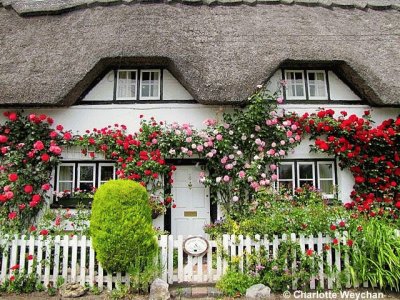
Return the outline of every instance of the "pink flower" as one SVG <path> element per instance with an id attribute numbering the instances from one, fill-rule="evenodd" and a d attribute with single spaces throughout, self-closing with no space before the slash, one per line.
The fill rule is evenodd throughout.
<path id="1" fill-rule="evenodd" d="M 202 152 L 204 148 L 202 145 L 198 145 L 196 148 L 198 152 Z"/>
<path id="2" fill-rule="evenodd" d="M 40 151 L 44 149 L 44 145 L 42 141 L 36 141 L 33 146 L 34 146 L 34 149 Z"/>
<path id="3" fill-rule="evenodd" d="M 43 184 L 41 188 L 43 189 L 41 190 L 48 191 L 50 188 L 50 184 L 46 183 L 47 184 Z"/>
<path id="4" fill-rule="evenodd" d="M 241 170 L 241 172 L 240 170 L 238 174 L 240 178 L 244 178 L 246 174 L 245 171 Z"/>
<path id="5" fill-rule="evenodd" d="M 9 191 L 5 192 L 5 195 L 8 200 L 12 199 L 14 197 L 14 193 L 12 191 Z"/>
<path id="6" fill-rule="evenodd" d="M 6 143 L 8 141 L 8 137 L 4 135 L 0 135 L 0 143 Z"/>
<path id="7" fill-rule="evenodd" d="M 292 138 L 293 132 L 292 131 L 287 131 L 286 136 L 290 138 L 291 136 Z"/>
<path id="8" fill-rule="evenodd" d="M 276 174 L 272 174 L 271 179 L 272 181 L 276 181 L 278 177 L 277 176 Z"/>
<path id="9" fill-rule="evenodd" d="M 59 146 L 53 145 L 51 147 L 50 145 L 49 151 L 55 154 L 56 155 L 60 155 L 62 152 L 61 148 Z"/>
<path id="10" fill-rule="evenodd" d="M 280 150 L 279 153 L 279 155 L 284 156 L 286 154 L 285 150 Z"/>
<path id="11" fill-rule="evenodd" d="M 226 174 L 223 178 L 224 183 L 225 182 L 229 182 L 230 181 L 230 177 L 227 175 Z"/>
<path id="12" fill-rule="evenodd" d="M 192 141 L 192 137 L 187 137 L 186 140 L 187 143 L 191 143 Z"/>
<path id="13" fill-rule="evenodd" d="M 276 102 L 280 104 L 283 103 L 283 98 L 281 97 L 278 97 L 276 100 L 278 101 Z"/>
<path id="14" fill-rule="evenodd" d="M 216 137 L 217 140 L 220 141 L 223 139 L 222 135 L 220 134 L 219 133 Z"/>
<path id="15" fill-rule="evenodd" d="M 29 194 L 33 192 L 33 186 L 31 185 L 25 185 L 24 188 L 24 192 Z"/>

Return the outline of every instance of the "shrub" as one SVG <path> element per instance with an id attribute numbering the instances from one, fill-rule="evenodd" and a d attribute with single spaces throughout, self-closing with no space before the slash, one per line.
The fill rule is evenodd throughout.
<path id="1" fill-rule="evenodd" d="M 231 267 L 220 279 L 215 286 L 219 289 L 226 295 L 232 297 L 239 297 L 244 294 L 245 294 L 247 289 L 252 286 L 255 282 L 254 278 L 247 274 L 244 274 L 234 268 Z"/>
<path id="2" fill-rule="evenodd" d="M 130 180 L 112 180 L 99 187 L 94 197 L 90 227 L 90 231 L 93 239 L 93 246 L 97 254 L 97 258 L 104 268 L 108 271 L 116 272 L 121 271 L 128 271 L 131 264 L 139 257 L 150 259 L 154 258 L 158 250 L 157 242 L 155 236 L 155 232 L 152 226 L 151 209 L 148 203 L 148 195 L 144 187 L 138 183 Z"/>

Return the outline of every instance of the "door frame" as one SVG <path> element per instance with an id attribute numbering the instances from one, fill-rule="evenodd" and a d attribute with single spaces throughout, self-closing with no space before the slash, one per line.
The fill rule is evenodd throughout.
<path id="1" fill-rule="evenodd" d="M 168 165 L 183 166 L 193 166 L 198 164 L 198 165 L 206 167 L 206 160 L 204 159 L 196 158 L 193 158 L 189 159 L 167 159 L 166 162 Z M 164 219 L 164 230 L 171 232 L 171 226 L 172 220 L 171 207 L 168 207 L 165 214 Z M 211 222 L 214 222 L 217 218 L 217 203 L 213 203 L 211 199 L 212 190 L 210 187 L 210 218 Z M 164 188 L 166 189 L 164 191 L 166 194 L 171 193 L 171 189 Z M 166 180 L 168 179 L 164 178 L 165 181 L 164 184 L 165 187 L 168 186 Z"/>

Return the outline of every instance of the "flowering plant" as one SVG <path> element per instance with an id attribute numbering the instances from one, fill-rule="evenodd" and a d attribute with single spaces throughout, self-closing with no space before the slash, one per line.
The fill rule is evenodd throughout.
<path id="1" fill-rule="evenodd" d="M 63 146 L 68 144 L 72 137 L 69 132 L 64 132 L 62 126 L 58 125 L 55 130 L 51 128 L 54 122 L 53 119 L 43 114 L 39 115 L 32 114 L 24 116 L 20 113 L 12 112 L 7 112 L 3 114 L 8 120 L 0 126 L 0 226 L 3 231 L 14 230 L 19 232 L 26 230 L 39 212 L 48 196 L 47 192 L 50 188 L 50 178 L 53 168 L 59 161 Z"/>

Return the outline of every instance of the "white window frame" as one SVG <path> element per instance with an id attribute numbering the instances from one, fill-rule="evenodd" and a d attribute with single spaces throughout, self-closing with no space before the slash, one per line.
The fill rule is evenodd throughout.
<path id="1" fill-rule="evenodd" d="M 103 166 L 107 167 L 108 166 L 112 166 L 113 168 L 113 178 L 114 180 L 116 176 L 115 171 L 115 164 L 113 163 L 99 163 L 98 166 L 98 181 L 97 179 L 98 186 L 96 187 L 100 187 L 103 184 L 107 182 L 108 181 L 103 181 L 101 180 L 102 168 Z"/>
<path id="2" fill-rule="evenodd" d="M 116 95 L 116 100 L 135 100 L 137 99 L 136 94 L 137 96 L 138 82 L 138 70 L 136 69 L 118 69 L 117 72 L 117 76 Z M 135 74 L 135 90 L 134 97 L 119 97 L 118 95 L 120 80 L 120 72 L 134 72 Z M 130 87 L 128 84 L 126 88 Z"/>
<path id="3" fill-rule="evenodd" d="M 315 162 L 313 161 L 298 161 L 297 164 L 297 172 L 296 174 L 298 175 L 296 181 L 297 179 L 297 187 L 301 187 L 300 185 L 300 181 L 311 181 L 311 179 L 313 183 L 312 186 L 316 186 L 315 168 Z M 300 165 L 312 165 L 312 179 L 300 178 Z"/>
<path id="4" fill-rule="evenodd" d="M 292 192 L 293 194 L 296 186 L 295 174 L 296 176 L 295 169 L 295 163 L 293 162 L 280 162 L 277 169 L 277 177 L 278 175 L 277 182 L 277 191 L 281 190 L 280 189 L 280 182 L 292 182 Z M 291 180 L 287 179 L 280 179 L 279 174 L 280 174 L 279 169 L 279 167 L 282 165 L 291 165 L 292 169 L 292 178 Z"/>
<path id="5" fill-rule="evenodd" d="M 286 99 L 289 100 L 302 100 L 307 99 L 306 89 L 305 78 L 305 74 L 303 70 L 286 70 L 284 71 L 285 77 L 285 79 L 287 83 L 286 92 Z M 288 78 L 288 73 L 301 73 L 302 75 L 302 83 L 304 94 L 303 96 L 289 96 L 288 93 L 288 89 L 291 88 L 291 85 L 289 84 L 292 80 Z"/>
<path id="6" fill-rule="evenodd" d="M 73 192 L 75 188 L 75 173 L 76 175 L 75 163 L 60 163 L 57 167 L 57 176 L 56 191 L 59 192 L 64 192 L 59 190 L 60 186 L 60 183 L 64 183 L 68 182 L 68 183 L 72 181 L 66 181 L 64 180 L 60 181 L 60 168 L 63 166 L 72 166 L 73 168 L 72 186 L 72 190 L 69 192 Z"/>
<path id="7" fill-rule="evenodd" d="M 77 163 L 78 172 L 77 173 L 77 188 L 81 189 L 80 188 L 80 183 L 86 183 L 91 182 L 85 180 L 81 181 L 80 176 L 81 167 L 88 166 L 94 167 L 93 168 L 93 177 L 92 179 L 93 187 L 96 187 L 96 164 L 94 163 Z"/>
<path id="8" fill-rule="evenodd" d="M 308 99 L 311 100 L 328 100 L 327 82 L 325 70 L 308 70 L 306 71 L 307 81 L 307 85 Z M 324 89 L 325 95 L 323 96 L 311 96 L 310 93 L 310 87 L 309 76 L 308 78 L 309 73 L 322 73 L 324 78 Z"/>
<path id="9" fill-rule="evenodd" d="M 140 100 L 160 100 L 161 96 L 161 92 L 160 94 L 161 88 L 161 69 L 142 69 L 144 70 L 140 70 L 140 97 L 139 95 Z M 146 72 L 158 72 L 158 85 L 157 96 L 150 97 L 146 97 L 142 96 L 143 78 L 143 73 Z M 148 85 L 151 86 L 151 85 L 152 84 Z"/>
<path id="10" fill-rule="evenodd" d="M 317 161 L 317 166 L 318 184 L 318 188 L 319 190 L 321 186 L 320 182 L 323 181 L 328 181 L 328 180 L 333 182 L 333 187 L 337 186 L 336 185 L 335 166 L 335 162 L 331 161 Z M 332 167 L 332 178 L 321 178 L 320 173 L 319 165 L 321 165 L 322 164 L 330 164 Z M 329 194 L 323 193 L 324 197 L 331 199 L 335 197 L 335 193 L 334 190 L 332 194 Z"/>

